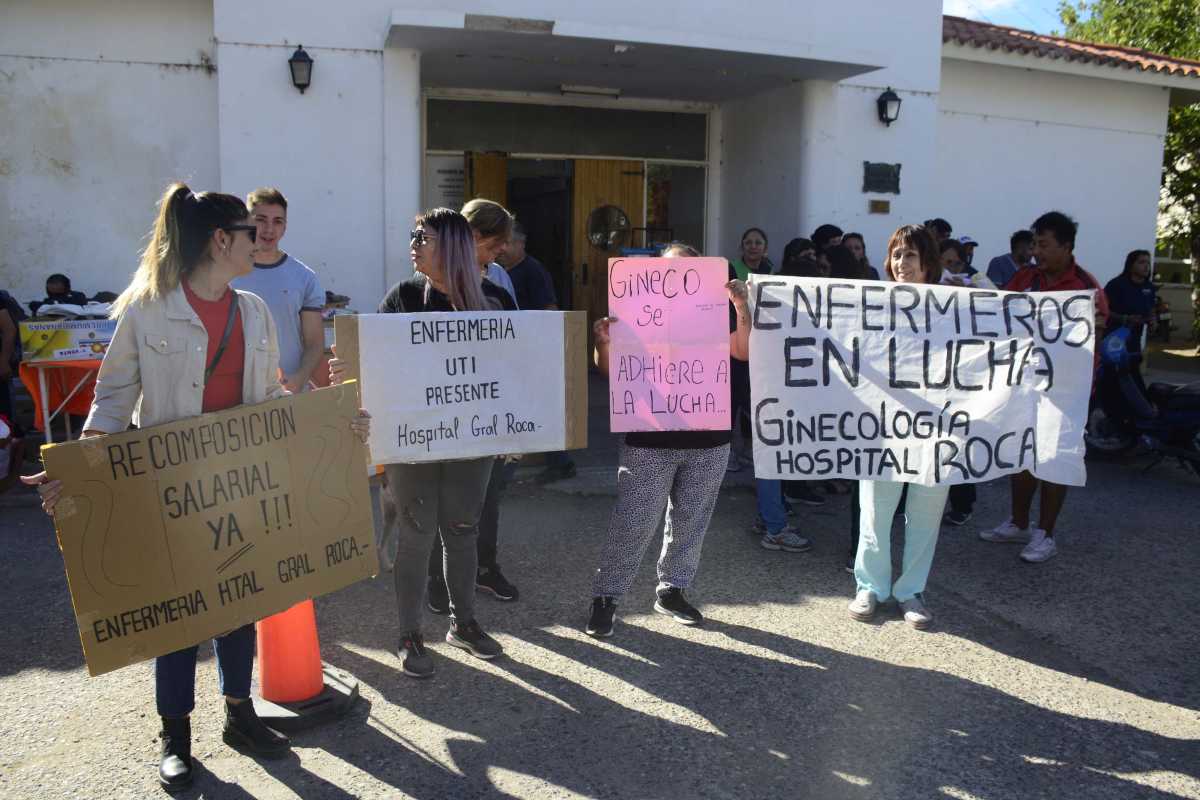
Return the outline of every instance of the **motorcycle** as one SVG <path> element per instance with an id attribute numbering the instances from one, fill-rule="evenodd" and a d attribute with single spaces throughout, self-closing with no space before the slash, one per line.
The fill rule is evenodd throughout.
<path id="1" fill-rule="evenodd" d="M 1130 351 L 1128 345 L 1131 331 L 1123 327 L 1107 335 L 1102 342 L 1095 406 L 1084 435 L 1088 456 L 1115 457 L 1129 455 L 1138 445 L 1156 456 L 1145 469 L 1149 470 L 1167 458 L 1174 458 L 1200 476 L 1200 382 L 1177 384 L 1156 382 L 1145 385 L 1139 370 L 1141 355 Z"/>

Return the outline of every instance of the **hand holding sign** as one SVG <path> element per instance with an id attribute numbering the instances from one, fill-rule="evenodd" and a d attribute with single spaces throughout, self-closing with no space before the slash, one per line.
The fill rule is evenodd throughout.
<path id="1" fill-rule="evenodd" d="M 747 283 L 739 279 L 734 279 L 727 282 L 725 286 L 728 292 L 730 302 L 734 304 L 735 308 L 740 311 L 747 310 L 749 303 L 749 293 Z"/>
<path id="2" fill-rule="evenodd" d="M 62 482 L 55 480 L 50 480 L 45 471 L 29 476 L 21 476 L 21 482 L 29 486 L 36 486 L 41 500 L 43 511 L 52 516 L 62 490 Z"/>
<path id="3" fill-rule="evenodd" d="M 609 346 L 611 343 L 610 325 L 618 321 L 615 316 L 608 316 L 597 319 L 593 324 L 593 335 L 597 346 Z"/>

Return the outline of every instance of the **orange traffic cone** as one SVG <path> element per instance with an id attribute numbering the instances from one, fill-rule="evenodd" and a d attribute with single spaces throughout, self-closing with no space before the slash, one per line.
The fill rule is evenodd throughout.
<path id="1" fill-rule="evenodd" d="M 321 693 L 324 688 L 323 671 L 313 603 L 310 598 L 285 611 L 263 619 L 257 623 L 257 639 L 261 695 L 266 700 L 276 703 L 293 703 L 307 700 Z"/>

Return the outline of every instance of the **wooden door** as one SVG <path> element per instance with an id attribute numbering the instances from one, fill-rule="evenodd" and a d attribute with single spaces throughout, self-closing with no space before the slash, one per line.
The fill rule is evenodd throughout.
<path id="1" fill-rule="evenodd" d="M 465 156 L 465 201 L 478 198 L 484 198 L 503 205 L 507 205 L 507 156 L 502 153 L 485 153 L 467 152 Z"/>
<path id="2" fill-rule="evenodd" d="M 642 161 L 579 159 L 574 160 L 572 216 L 572 309 L 588 311 L 589 353 L 591 346 L 591 322 L 607 314 L 608 287 L 607 260 L 617 255 L 592 247 L 587 236 L 588 215 L 598 206 L 613 205 L 624 211 L 633 227 L 642 227 L 644 218 L 645 180 L 644 165 Z"/>

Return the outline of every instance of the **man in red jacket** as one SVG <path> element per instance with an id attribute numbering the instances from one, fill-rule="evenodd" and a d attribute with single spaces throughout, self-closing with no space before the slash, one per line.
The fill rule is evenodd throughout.
<path id="1" fill-rule="evenodd" d="M 1036 266 L 1026 267 L 1017 272 L 1004 288 L 1009 291 L 1028 292 L 1076 290 L 1095 290 L 1096 332 L 1103 330 L 1109 312 L 1104 292 L 1095 278 L 1076 263 L 1073 253 L 1078 226 L 1076 222 L 1061 212 L 1053 211 L 1040 216 L 1033 226 Z M 1065 500 L 1068 487 L 1039 479 L 1027 471 L 1011 476 L 1011 518 L 994 529 L 980 532 L 979 536 L 983 541 L 1026 544 L 1019 557 L 1030 564 L 1043 562 L 1058 554 L 1053 531 Z M 1030 514 L 1033 498 L 1041 484 L 1041 501 L 1038 526 L 1031 526 Z"/>

